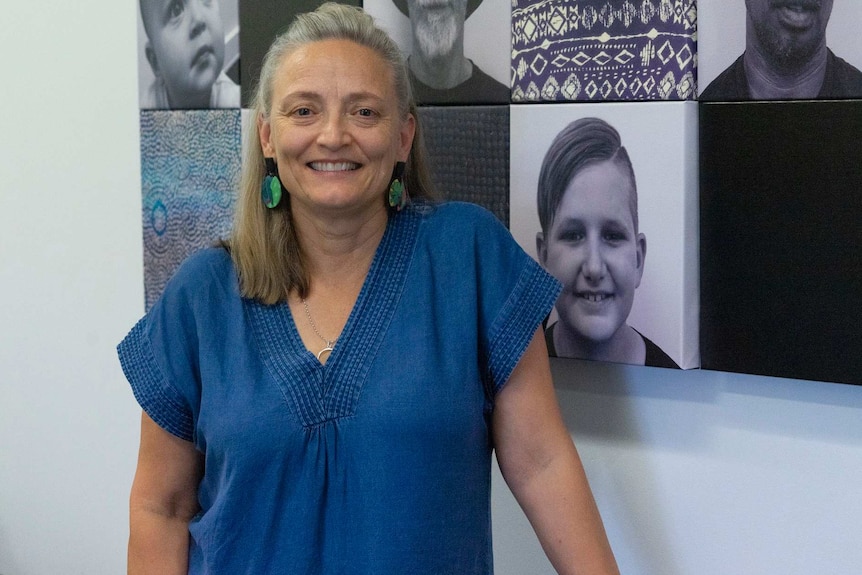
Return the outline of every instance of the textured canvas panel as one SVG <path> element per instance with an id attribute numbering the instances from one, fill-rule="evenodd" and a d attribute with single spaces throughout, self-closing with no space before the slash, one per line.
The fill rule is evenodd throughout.
<path id="1" fill-rule="evenodd" d="M 697 64 L 696 43 L 697 13 L 695 0 L 512 0 L 512 98 L 513 102 L 640 100 L 687 100 L 696 97 Z"/>
<path id="2" fill-rule="evenodd" d="M 176 109 L 239 108 L 240 40 L 238 16 L 238 0 L 219 0 L 209 3 L 193 14 L 187 10 L 172 11 L 172 16 L 157 30 L 159 23 L 148 17 L 149 33 L 155 37 L 150 39 L 144 24 L 141 7 L 165 8 L 164 4 L 155 0 L 141 0 L 138 4 L 137 16 L 139 105 L 141 109 Z M 173 81 L 184 82 L 197 76 L 214 80 L 210 66 L 217 64 L 221 59 L 220 74 L 212 89 L 209 105 L 198 106 L 180 98 L 177 102 L 165 102 L 165 78 L 177 78 Z"/>
<path id="3" fill-rule="evenodd" d="M 326 0 L 241 0 L 239 7 L 239 20 L 242 31 L 240 42 L 242 57 L 241 77 L 242 81 L 242 105 L 246 108 L 250 107 L 254 89 L 256 88 L 262 62 L 267 50 L 277 35 L 286 30 L 296 15 L 314 10 Z M 340 4 L 362 6 L 361 0 L 339 0 Z"/>
<path id="4" fill-rule="evenodd" d="M 646 238 L 646 254 L 641 279 L 626 323 L 654 342 L 682 368 L 699 367 L 698 340 L 697 141 L 697 102 L 618 103 L 543 104 L 511 107 L 511 230 L 517 241 L 540 262 L 537 252 L 537 234 L 541 231 L 537 207 L 537 193 L 540 169 L 551 143 L 561 131 L 572 122 L 587 117 L 598 118 L 616 128 L 632 162 L 637 187 L 639 230 Z M 558 319 L 555 311 L 549 323 Z M 559 278 L 566 284 L 569 278 Z"/>
<path id="5" fill-rule="evenodd" d="M 508 192 L 509 188 L 509 106 L 465 106 L 461 107 L 423 107 L 419 109 L 419 116 L 424 132 L 424 139 L 430 161 L 433 181 L 442 198 L 477 203 L 491 211 L 508 226 L 509 218 Z"/>
<path id="6" fill-rule="evenodd" d="M 701 348 L 704 368 L 762 375 L 862 384 L 862 193 L 862 101 L 701 104 L 701 281 L 702 285 Z"/>
<path id="7" fill-rule="evenodd" d="M 240 166 L 240 110 L 207 110 L 203 111 L 140 111 L 145 294 L 147 310 L 156 301 L 168 280 L 182 261 L 193 252 L 226 236 L 230 229 Z"/>

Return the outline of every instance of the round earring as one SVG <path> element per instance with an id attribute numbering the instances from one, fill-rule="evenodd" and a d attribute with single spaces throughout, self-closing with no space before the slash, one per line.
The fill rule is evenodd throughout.
<path id="1" fill-rule="evenodd" d="M 261 198 L 263 203 L 267 208 L 272 209 L 278 206 L 281 200 L 283 192 L 283 188 L 277 174 L 277 168 L 274 158 L 264 158 L 267 173 L 262 182 L 261 187 Z"/>
<path id="2" fill-rule="evenodd" d="M 394 168 L 389 188 L 388 199 L 389 206 L 395 208 L 398 212 L 408 203 L 409 197 L 405 186 L 402 180 L 405 168 L 405 162 L 398 161 Z"/>

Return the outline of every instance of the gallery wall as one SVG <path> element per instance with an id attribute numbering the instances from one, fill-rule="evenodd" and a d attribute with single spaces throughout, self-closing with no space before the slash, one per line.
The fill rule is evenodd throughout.
<path id="1" fill-rule="evenodd" d="M 14 24 L 0 38 L 0 62 L 7 77 L 0 99 L 5 111 L 0 117 L 0 280 L 4 296 L 0 305 L 0 575 L 43 575 L 57 573 L 114 574 L 124 572 L 128 490 L 135 464 L 139 413 L 117 362 L 113 347 L 144 311 L 139 146 L 136 62 L 135 3 L 97 0 L 75 3 L 48 0 L 36 11 L 24 3 L 6 6 L 3 17 Z M 856 573 L 862 561 L 857 532 L 862 509 L 857 480 L 862 472 L 862 387 L 704 371 L 677 371 L 556 359 L 553 365 L 557 390 L 569 429 L 581 453 L 623 573 L 666 575 L 749 573 Z M 499 476 L 495 474 L 493 502 L 496 571 L 498 575 L 552 574 L 527 523 Z"/>

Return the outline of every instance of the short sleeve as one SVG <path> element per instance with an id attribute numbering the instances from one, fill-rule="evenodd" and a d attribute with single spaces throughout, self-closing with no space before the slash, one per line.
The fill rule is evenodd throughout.
<path id="1" fill-rule="evenodd" d="M 163 429 L 184 440 L 195 441 L 194 429 L 200 402 L 199 332 L 208 328 L 202 324 L 202 310 L 208 303 L 206 278 L 212 276 L 213 261 L 229 257 L 221 250 L 206 250 L 189 258 L 168 283 L 161 297 L 145 316 L 137 323 L 117 347 L 120 363 L 136 399 L 144 411 Z"/>
<path id="2" fill-rule="evenodd" d="M 485 210 L 476 207 L 472 210 L 474 247 L 476 263 L 480 347 L 483 353 L 483 377 L 492 399 L 505 384 L 541 324 L 553 307 L 561 288 L 560 283 L 526 253 L 497 218 Z"/>
<path id="3" fill-rule="evenodd" d="M 488 356 L 487 375 L 495 394 L 503 387 L 529 344 L 542 321 L 547 317 L 555 303 L 561 288 L 557 280 L 544 271 L 534 260 L 525 254 L 526 258 L 523 262 L 523 266 L 505 303 L 492 322 L 488 335 Z"/>
<path id="4" fill-rule="evenodd" d="M 182 395 L 169 381 L 156 359 L 150 334 L 153 318 L 149 315 L 141 319 L 132 329 L 117 347 L 119 359 L 124 373 L 139 404 L 155 423 L 172 434 L 187 441 L 193 441 L 193 419 L 191 410 Z M 163 343 L 156 343 L 157 347 L 164 347 Z"/>

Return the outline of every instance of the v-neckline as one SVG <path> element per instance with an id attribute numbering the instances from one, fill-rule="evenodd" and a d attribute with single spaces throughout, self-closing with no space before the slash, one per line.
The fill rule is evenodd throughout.
<path id="1" fill-rule="evenodd" d="M 351 415 L 355 409 L 361 389 L 401 295 L 414 248 L 420 215 L 411 209 L 391 215 L 350 315 L 326 363 L 321 363 L 312 351 L 305 347 L 287 301 L 268 306 L 254 300 L 243 300 L 262 360 L 280 388 L 286 402 L 296 410 L 304 426 L 309 427 Z"/>

